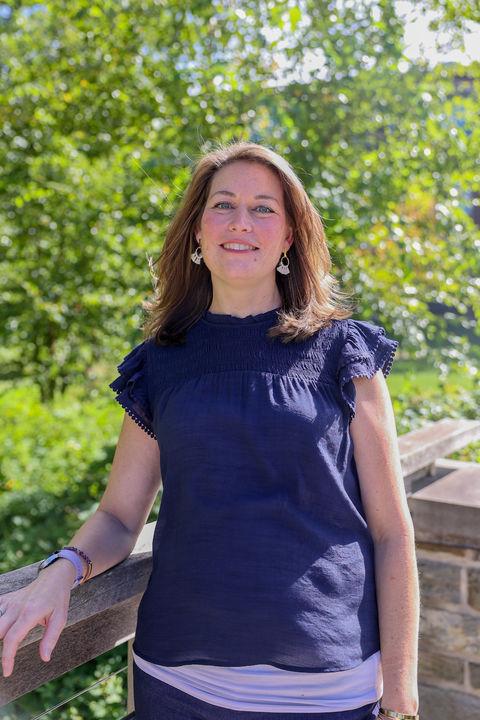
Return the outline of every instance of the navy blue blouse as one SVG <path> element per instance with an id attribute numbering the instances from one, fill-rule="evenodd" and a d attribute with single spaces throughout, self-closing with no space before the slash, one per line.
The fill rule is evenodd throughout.
<path id="1" fill-rule="evenodd" d="M 152 338 L 137 344 L 118 367 L 120 376 L 110 384 L 119 403 L 145 431 L 159 442 L 163 495 L 154 534 L 152 573 L 139 607 L 134 651 L 147 661 L 169 666 L 195 663 L 228 666 L 267 664 L 289 670 L 312 672 L 345 670 L 357 665 L 380 649 L 374 570 L 374 547 L 364 514 L 349 425 L 355 414 L 355 388 L 352 377 L 389 374 L 398 342 L 386 337 L 384 328 L 362 320 L 335 320 L 305 341 L 286 343 L 266 337 L 266 330 L 277 322 L 277 309 L 243 318 L 207 311 L 188 332 L 184 346 L 157 346 Z"/>

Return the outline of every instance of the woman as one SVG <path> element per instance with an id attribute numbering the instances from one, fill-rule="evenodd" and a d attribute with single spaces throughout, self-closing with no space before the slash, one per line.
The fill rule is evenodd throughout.
<path id="1" fill-rule="evenodd" d="M 146 520 L 162 481 L 163 495 L 153 543 L 153 570 L 139 608 L 134 648 L 134 694 L 138 720 L 223 720 L 234 718 L 357 720 L 418 717 L 417 660 L 419 598 L 413 528 L 406 500 L 398 452 L 395 422 L 386 382 L 398 343 L 386 337 L 383 327 L 352 319 L 334 280 L 321 220 L 288 162 L 273 151 L 254 143 L 241 142 L 221 147 L 199 159 L 158 261 L 157 298 L 151 305 L 144 339 L 118 366 L 120 375 L 110 386 L 126 411 L 107 488 L 94 515 L 81 527 L 66 550 L 43 561 L 38 578 L 29 586 L 1 598 L 4 675 L 11 673 L 18 643 L 35 624 L 47 624 L 39 655 L 47 660 L 65 623 L 71 587 L 106 570 L 129 555 Z M 52 601 L 51 586 L 62 589 Z"/>

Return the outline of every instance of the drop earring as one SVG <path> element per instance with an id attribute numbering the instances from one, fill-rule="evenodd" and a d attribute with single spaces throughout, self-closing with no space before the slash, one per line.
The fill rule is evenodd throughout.
<path id="1" fill-rule="evenodd" d="M 191 260 L 196 264 L 201 264 L 203 258 L 200 245 L 198 245 L 195 250 L 191 255 Z"/>
<path id="2" fill-rule="evenodd" d="M 286 275 L 290 273 L 289 266 L 289 259 L 287 256 L 286 251 L 283 251 L 283 254 L 278 265 L 276 269 L 280 274 Z M 286 263 L 283 262 L 286 261 Z"/>

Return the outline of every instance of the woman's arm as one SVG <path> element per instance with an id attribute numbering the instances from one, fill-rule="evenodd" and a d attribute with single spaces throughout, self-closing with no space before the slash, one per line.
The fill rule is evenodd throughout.
<path id="1" fill-rule="evenodd" d="M 125 413 L 123 423 L 114 456 L 107 486 L 96 511 L 77 532 L 69 543 L 83 550 L 90 558 L 93 564 L 92 577 L 101 573 L 123 560 L 130 554 L 147 519 L 161 484 L 159 447 L 157 441 L 148 435 Z"/>
<path id="2" fill-rule="evenodd" d="M 419 705 L 417 673 L 420 596 L 413 527 L 406 496 L 400 460 L 395 420 L 388 388 L 383 374 L 380 370 L 372 378 L 360 377 L 353 380 L 356 393 L 355 416 L 350 425 L 350 429 L 366 519 L 375 544 L 375 567 L 384 689 L 381 703 L 383 707 L 407 714 L 417 714 Z"/>
<path id="3" fill-rule="evenodd" d="M 148 516 L 161 483 L 158 443 L 148 435 L 125 413 L 124 420 L 117 445 L 107 486 L 98 508 L 79 529 L 68 544 L 76 546 L 89 556 L 93 564 L 92 577 L 101 573 L 125 559 L 131 552 Z M 19 644 L 36 624 L 47 626 L 38 647 L 42 660 L 48 660 L 66 623 L 71 590 L 75 575 L 75 568 L 69 560 L 61 558 L 40 572 L 34 581 L 18 590 L 0 596 L 0 608 L 5 611 L 0 618 L 0 640 L 3 639 L 2 666 L 4 676 L 9 676 L 13 670 L 15 657 Z"/>

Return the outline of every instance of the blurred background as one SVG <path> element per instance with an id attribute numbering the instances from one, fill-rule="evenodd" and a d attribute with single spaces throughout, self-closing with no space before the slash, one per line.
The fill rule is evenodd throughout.
<path id="1" fill-rule="evenodd" d="M 123 413 L 108 385 L 125 353 L 141 339 L 142 301 L 153 295 L 149 259 L 156 259 L 196 159 L 218 141 L 250 140 L 268 145 L 289 160 L 324 220 L 335 275 L 358 302 L 357 318 L 380 323 L 401 344 L 389 380 L 399 435 L 445 416 L 479 418 L 480 219 L 480 128 L 478 105 L 480 69 L 480 9 L 477 0 L 417 0 L 413 3 L 387 0 L 265 0 L 174 2 L 170 0 L 54 0 L 0 3 L 0 535 L 0 573 L 37 561 L 64 544 L 96 507 L 107 480 Z M 126 665 L 125 644 L 0 709 L 3 720 L 29 719 Z M 126 676 L 120 671 L 53 713 L 54 719 L 121 718 L 125 712 Z M 480 463 L 480 443 L 475 441 L 451 457 Z M 157 515 L 159 496 L 150 519 Z"/>

